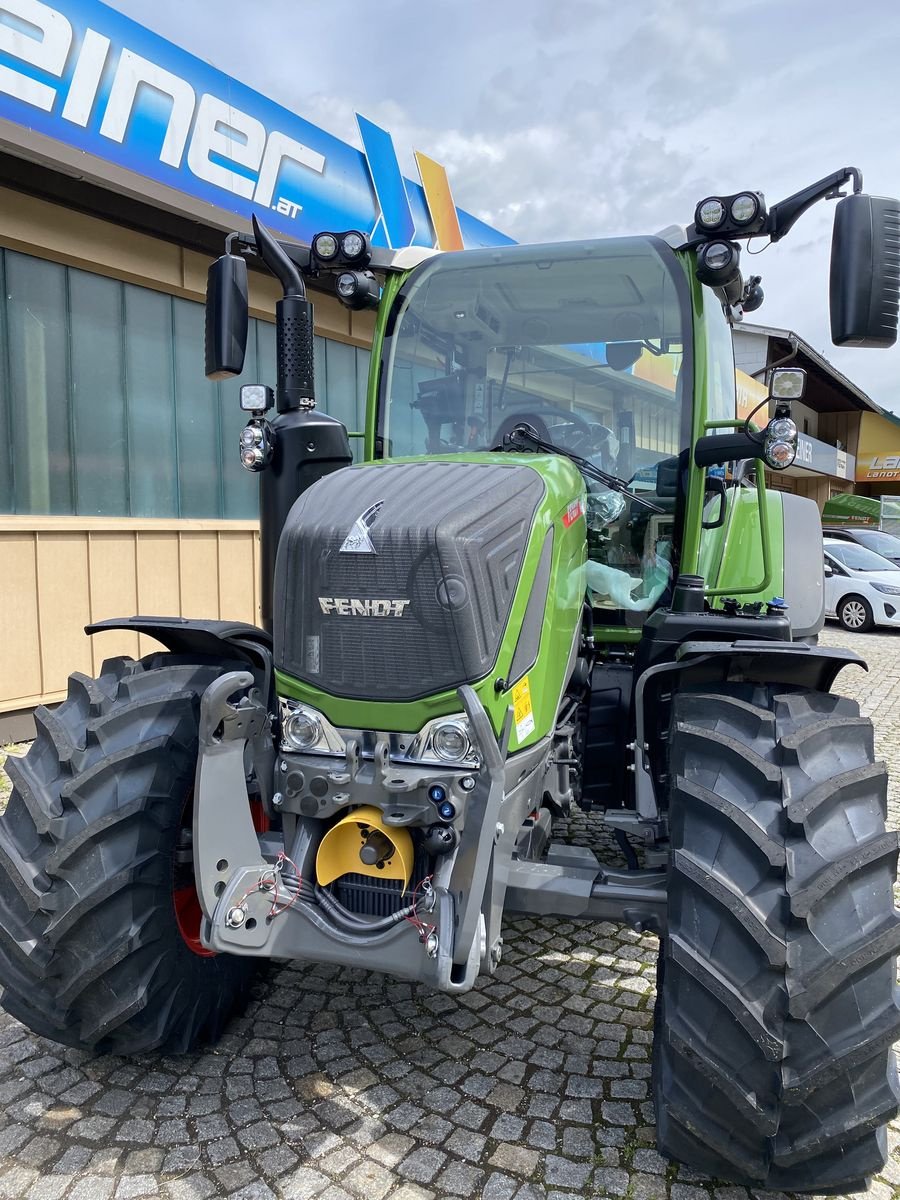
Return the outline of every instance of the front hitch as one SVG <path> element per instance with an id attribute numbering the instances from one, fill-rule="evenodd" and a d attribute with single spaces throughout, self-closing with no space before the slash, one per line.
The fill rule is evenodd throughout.
<path id="1" fill-rule="evenodd" d="M 238 869 L 257 866 L 266 871 L 252 817 L 246 784 L 245 751 L 247 742 L 261 736 L 269 723 L 269 714 L 260 700 L 253 675 L 246 671 L 232 671 L 215 680 L 204 693 L 201 702 L 198 761 L 196 770 L 193 824 L 193 847 L 196 887 L 205 917 L 211 922 L 220 897 L 229 879 Z M 230 698 L 242 690 L 247 693 L 233 704 Z"/>

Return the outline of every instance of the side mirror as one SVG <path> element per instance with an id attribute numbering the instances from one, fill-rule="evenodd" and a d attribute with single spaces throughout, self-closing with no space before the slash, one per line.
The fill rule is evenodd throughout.
<path id="1" fill-rule="evenodd" d="M 242 374 L 248 334 L 248 298 L 247 263 L 242 257 L 226 253 L 209 267 L 207 282 L 205 340 L 205 373 L 209 380 L 221 380 Z"/>
<path id="2" fill-rule="evenodd" d="M 864 347 L 891 347 L 897 340 L 900 297 L 900 274 L 897 269 L 900 250 L 900 201 L 854 193 L 845 197 L 837 204 L 833 232 L 830 275 L 831 336 L 834 344 Z"/>
<path id="3" fill-rule="evenodd" d="M 835 574 L 830 563 L 826 561 L 824 564 L 824 574 L 826 578 L 831 577 Z"/>

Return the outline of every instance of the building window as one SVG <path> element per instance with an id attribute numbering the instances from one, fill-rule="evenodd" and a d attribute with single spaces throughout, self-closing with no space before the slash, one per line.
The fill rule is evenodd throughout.
<path id="1" fill-rule="evenodd" d="M 254 518 L 257 514 L 257 480 L 238 465 L 238 436 L 245 419 L 238 406 L 239 380 L 209 383 L 203 371 L 204 313 L 202 304 L 0 248 L 0 513 L 175 518 Z M 330 410 L 353 430 L 363 429 L 369 352 L 322 338 L 316 338 L 317 391 L 332 398 Z M 273 324 L 251 319 L 243 381 L 275 382 L 275 337 Z"/>

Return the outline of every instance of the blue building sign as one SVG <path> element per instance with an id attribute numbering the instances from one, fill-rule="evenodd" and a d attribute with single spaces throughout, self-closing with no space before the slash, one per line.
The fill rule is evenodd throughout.
<path id="1" fill-rule="evenodd" d="M 305 242 L 322 229 L 363 228 L 377 244 L 397 247 L 410 244 L 446 248 L 500 245 L 512 240 L 454 205 L 444 169 L 423 155 L 417 155 L 422 181 L 403 178 L 390 134 L 359 116 L 362 152 L 268 99 L 97 0 L 0 0 L 0 118 L 248 220 L 252 211 L 266 212 L 266 222 L 280 233 Z"/>

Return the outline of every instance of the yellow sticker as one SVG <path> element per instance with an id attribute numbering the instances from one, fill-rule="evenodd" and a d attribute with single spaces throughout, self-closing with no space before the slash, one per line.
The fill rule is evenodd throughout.
<path id="1" fill-rule="evenodd" d="M 520 744 L 535 728 L 535 724 L 528 676 L 526 675 L 512 690 L 514 717 L 517 739 Z"/>

